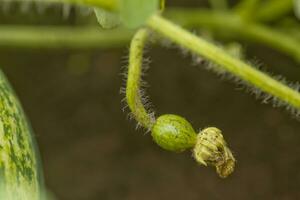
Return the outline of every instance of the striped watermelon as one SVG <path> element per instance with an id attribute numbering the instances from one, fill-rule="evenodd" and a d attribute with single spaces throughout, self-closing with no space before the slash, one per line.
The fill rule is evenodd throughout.
<path id="1" fill-rule="evenodd" d="M 40 171 L 38 155 L 34 141 L 32 137 L 32 132 L 30 126 L 27 121 L 21 106 L 9 83 L 2 72 L 0 70 L 0 200 L 38 200 L 42 199 L 43 183 Z"/>

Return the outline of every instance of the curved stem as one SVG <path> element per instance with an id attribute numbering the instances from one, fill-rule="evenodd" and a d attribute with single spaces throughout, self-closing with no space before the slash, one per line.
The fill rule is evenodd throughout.
<path id="1" fill-rule="evenodd" d="M 299 93 L 246 64 L 241 61 L 229 56 L 223 51 L 215 46 L 193 35 L 187 31 L 166 20 L 159 16 L 155 16 L 149 19 L 148 25 L 152 28 L 166 37 L 190 50 L 211 60 L 222 66 L 228 71 L 242 79 L 261 89 L 298 108 L 300 107 L 300 97 Z M 49 45 L 54 48 L 61 47 L 72 47 L 79 48 L 91 46 L 95 47 L 99 46 L 108 47 L 112 44 L 117 46 L 121 43 L 124 44 L 131 38 L 131 33 L 124 34 L 118 30 L 114 32 L 98 32 L 94 30 L 93 35 L 88 32 L 76 32 L 70 29 L 66 32 L 63 31 L 55 35 L 46 29 L 42 29 L 42 32 L 36 32 L 33 38 L 31 34 L 37 30 L 30 29 L 25 35 L 13 28 L 8 31 L 4 28 L 2 31 L 0 28 L 0 45 L 4 46 L 15 45 L 17 48 L 20 44 L 24 47 L 32 46 L 37 47 Z M 195 25 L 210 28 L 217 30 L 221 27 L 237 35 L 240 34 L 248 38 L 249 40 L 262 42 L 291 55 L 298 59 L 300 58 L 299 42 L 282 34 L 259 25 L 252 24 L 246 25 L 241 22 L 236 16 L 228 14 L 219 14 L 208 12 L 198 12 L 198 13 L 187 11 L 183 12 L 174 10 L 174 12 L 169 14 L 176 20 L 180 21 L 180 16 L 185 15 L 186 25 Z M 141 116 L 135 105 L 136 100 L 132 99 L 130 105 L 134 110 L 136 116 L 147 119 L 146 121 L 151 121 L 146 115 L 147 111 L 141 111 Z M 132 45 L 131 52 L 138 52 L 141 50 L 135 50 Z M 133 41 L 133 45 L 138 41 Z M 135 60 L 130 62 L 137 63 Z M 147 122 L 142 124 L 147 125 Z"/>
<path id="2" fill-rule="evenodd" d="M 137 121 L 144 127 L 150 130 L 152 127 L 155 121 L 151 115 L 147 111 L 142 102 L 142 97 L 140 89 L 142 70 L 143 57 L 144 47 L 147 40 L 149 34 L 146 29 L 140 29 L 135 35 L 132 40 L 130 47 L 129 58 L 129 64 L 127 81 L 126 88 L 126 98 L 128 105 L 134 116 Z"/>
<path id="3" fill-rule="evenodd" d="M 156 15 L 150 18 L 147 25 L 158 33 L 162 35 L 181 46 L 191 51 L 210 60 L 219 65 L 223 69 L 229 72 L 239 78 L 262 90 L 263 91 L 268 93 L 288 104 L 293 106 L 296 108 L 300 108 L 300 94 L 287 86 L 245 63 L 240 60 L 228 55 L 225 51 L 210 43 L 194 35 L 160 16 Z"/>

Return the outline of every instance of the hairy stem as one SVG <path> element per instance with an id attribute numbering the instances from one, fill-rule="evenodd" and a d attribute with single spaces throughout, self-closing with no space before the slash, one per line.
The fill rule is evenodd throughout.
<path id="1" fill-rule="evenodd" d="M 126 99 L 129 107 L 136 120 L 144 127 L 150 130 L 152 127 L 155 121 L 147 111 L 142 102 L 141 98 L 142 98 L 140 89 L 142 70 L 143 57 L 144 47 L 148 37 L 148 33 L 147 29 L 140 29 L 135 35 L 132 40 L 130 47 L 129 58 L 129 64 L 127 80 L 126 89 Z"/>
<path id="2" fill-rule="evenodd" d="M 158 33 L 162 35 L 181 46 L 200 56 L 202 56 L 212 61 L 217 64 L 222 68 L 227 71 L 252 85 L 262 90 L 295 107 L 296 108 L 300 108 L 300 94 L 292 89 L 258 70 L 245 63 L 240 60 L 228 55 L 225 51 L 210 43 L 194 35 L 169 21 L 158 15 L 155 15 L 150 18 L 147 25 Z"/>
<path id="3" fill-rule="evenodd" d="M 217 34 L 227 37 L 236 38 L 257 43 L 261 43 L 266 45 L 294 58 L 296 61 L 300 62 L 300 42 L 292 36 L 285 34 L 258 23 L 248 22 L 247 23 L 238 16 L 236 15 L 225 12 L 224 13 L 218 12 L 212 13 L 211 11 L 200 9 L 189 9 L 188 11 L 184 9 L 173 9 L 166 13 L 167 17 L 177 22 L 183 26 L 190 28 L 193 27 L 193 28 L 198 27 L 207 28 L 213 31 Z"/>

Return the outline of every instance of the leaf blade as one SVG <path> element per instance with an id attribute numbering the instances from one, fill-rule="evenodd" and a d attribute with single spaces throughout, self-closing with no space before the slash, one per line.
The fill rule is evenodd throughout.
<path id="1" fill-rule="evenodd" d="M 120 12 L 121 18 L 125 26 L 129 27 L 130 28 L 136 28 L 140 26 L 145 23 L 146 20 L 153 14 L 159 10 L 160 5 L 160 1 L 158 0 L 122 0 L 121 3 Z"/>
<path id="2" fill-rule="evenodd" d="M 94 8 L 94 12 L 96 16 L 98 22 L 102 28 L 107 29 L 111 29 L 116 27 L 121 24 L 121 20 L 119 14 L 112 12 L 106 10 L 101 8 Z"/>

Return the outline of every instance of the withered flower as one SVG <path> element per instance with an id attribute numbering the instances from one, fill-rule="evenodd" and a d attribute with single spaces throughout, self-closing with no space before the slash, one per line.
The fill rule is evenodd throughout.
<path id="1" fill-rule="evenodd" d="M 226 142 L 223 137 L 221 130 L 214 127 L 210 127 L 203 130 L 198 134 L 196 144 L 193 151 L 194 157 L 197 162 L 206 166 L 209 165 L 215 166 L 216 170 L 220 177 L 225 178 L 229 175 L 234 171 L 235 162 L 235 158 L 233 156 L 231 151 L 228 147 Z"/>

